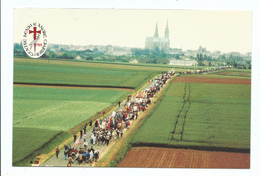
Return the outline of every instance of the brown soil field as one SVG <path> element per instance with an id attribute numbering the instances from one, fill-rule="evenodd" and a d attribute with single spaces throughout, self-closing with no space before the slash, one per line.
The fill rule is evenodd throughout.
<path id="1" fill-rule="evenodd" d="M 238 73 L 236 72 L 228 71 L 224 71 L 222 72 L 217 73 L 215 74 L 222 75 L 228 75 L 234 73 Z M 251 73 L 240 73 L 236 76 L 247 76 L 251 75 Z"/>
<path id="2" fill-rule="evenodd" d="M 251 79 L 235 79 L 219 78 L 209 78 L 190 76 L 181 76 L 176 78 L 171 82 L 184 82 L 191 83 L 189 82 L 194 83 L 207 83 L 224 84 L 246 84 L 250 85 L 251 83 Z"/>
<path id="3" fill-rule="evenodd" d="M 232 74 L 234 72 L 224 71 L 222 72 L 217 73 L 215 74 L 222 75 Z"/>
<path id="4" fill-rule="evenodd" d="M 247 76 L 251 75 L 251 73 L 240 73 L 240 76 Z"/>
<path id="5" fill-rule="evenodd" d="M 250 169 L 250 153 L 232 153 L 226 152 L 204 151 L 196 150 L 176 149 L 164 148 L 142 147 L 136 147 L 138 148 L 133 148 L 129 151 L 126 156 L 118 165 L 118 167 L 137 167 L 142 168 L 140 167 L 149 168 L 231 168 Z"/>

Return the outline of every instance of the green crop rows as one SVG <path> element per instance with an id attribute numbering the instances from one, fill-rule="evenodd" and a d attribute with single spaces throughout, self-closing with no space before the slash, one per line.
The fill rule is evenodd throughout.
<path id="1" fill-rule="evenodd" d="M 250 149 L 250 117 L 251 85 L 211 84 L 183 83 L 173 83 L 166 93 L 159 105 L 136 134 L 132 143 L 139 145 L 139 143 L 144 143 L 157 146 L 161 144 L 176 146 L 196 146 L 234 148 Z"/>
<path id="2" fill-rule="evenodd" d="M 155 70 L 144 70 L 139 67 L 135 67 L 123 66 L 115 68 L 109 66 L 112 64 L 106 64 L 106 66 L 99 66 L 96 64 L 95 66 L 87 65 L 81 65 L 53 64 L 42 63 L 24 62 L 20 62 L 16 61 L 14 64 L 14 82 L 21 83 L 33 83 L 56 84 L 75 85 L 96 86 L 113 87 L 117 87 L 136 88 L 141 86 L 142 84 L 150 79 L 161 71 Z"/>
<path id="3" fill-rule="evenodd" d="M 115 102 L 122 96 L 129 93 L 125 91 L 109 90 L 76 89 L 52 88 L 19 87 L 14 87 L 13 122 L 13 162 L 18 161 L 31 154 L 32 152 L 40 147 L 51 139 L 56 135 L 62 132 L 68 133 L 68 131 L 82 122 L 93 116 L 97 113 L 110 106 L 114 102 Z"/>
<path id="4" fill-rule="evenodd" d="M 97 113 L 117 102 L 119 98 L 130 92 L 115 90 L 97 90 L 85 89 L 63 88 L 52 88 L 20 87 L 14 86 L 13 97 L 13 164 L 18 165 L 29 164 L 25 158 L 41 148 L 47 148 L 60 143 L 64 140 L 68 138 L 68 131 L 72 129 L 84 121 L 92 117 Z M 135 89 L 139 88 L 150 79 L 162 71 L 168 70 L 168 68 L 163 68 L 139 66 L 114 64 L 90 63 L 62 61 L 52 61 L 37 59 L 20 59 L 14 58 L 14 83 L 24 83 L 54 85 L 70 85 L 112 87 L 122 87 Z M 47 143 L 52 143 L 48 146 L 46 146 Z M 26 136 L 25 140 L 21 136 Z M 53 148 L 48 148 L 47 152 Z M 62 141 L 60 136 L 64 137 Z"/>

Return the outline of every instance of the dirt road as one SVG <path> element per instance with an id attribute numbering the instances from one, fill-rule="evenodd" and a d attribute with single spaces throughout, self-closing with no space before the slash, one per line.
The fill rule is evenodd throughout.
<path id="1" fill-rule="evenodd" d="M 87 140 L 89 145 L 88 148 L 91 146 L 96 150 L 97 148 L 100 152 L 100 159 L 112 148 L 114 147 L 115 143 L 121 144 L 125 141 L 123 140 L 128 137 L 128 133 L 129 135 L 136 127 L 141 118 L 144 117 L 153 106 L 151 104 L 145 112 L 139 112 L 139 116 L 137 120 L 130 121 L 131 125 L 130 124 L 130 129 L 125 130 L 123 137 L 118 139 L 115 141 L 111 141 L 108 146 L 106 145 L 102 145 L 96 146 L 98 145 L 91 145 L 90 141 L 91 131 L 92 133 L 92 128 L 88 128 L 87 133 L 86 131 L 87 136 Z M 61 150 L 58 158 L 57 159 L 55 155 L 49 159 L 41 164 L 41 166 L 52 166 L 59 167 L 63 166 L 63 167 L 67 166 L 69 160 L 65 160 L 64 150 L 65 149 Z M 85 163 L 80 166 L 80 165 L 75 163 L 71 165 L 73 166 L 71 167 L 87 167 L 104 166 L 105 163 L 107 164 L 111 158 L 108 158 L 108 159 L 104 164 L 104 162 L 100 164 L 96 163 Z M 145 85 L 140 89 L 143 90 L 150 88 L 154 82 L 150 82 Z M 116 111 L 120 111 L 123 110 L 123 106 L 117 108 Z M 105 118 L 109 118 L 113 114 L 105 114 Z M 77 148 L 83 147 L 83 141 L 81 145 L 79 145 L 75 146 Z M 116 154 L 117 150 L 113 150 L 115 151 L 111 153 L 112 155 L 110 156 L 112 156 Z M 47 157 L 54 154 L 54 152 L 50 152 L 46 157 Z M 71 147 L 75 147 L 74 146 L 74 143 L 70 143 Z M 166 84 L 171 80 L 172 79 L 168 80 Z M 67 143 L 63 143 L 67 145 L 69 144 Z"/>

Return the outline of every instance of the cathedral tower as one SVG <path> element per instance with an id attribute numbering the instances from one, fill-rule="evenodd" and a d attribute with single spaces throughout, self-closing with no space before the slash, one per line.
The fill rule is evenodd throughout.
<path id="1" fill-rule="evenodd" d="M 156 23 L 156 27 L 154 35 L 155 38 L 159 37 L 158 32 L 158 23 Z"/>
<path id="2" fill-rule="evenodd" d="M 167 23 L 165 31 L 165 38 L 169 38 L 169 30 L 168 25 L 168 21 L 167 19 Z"/>

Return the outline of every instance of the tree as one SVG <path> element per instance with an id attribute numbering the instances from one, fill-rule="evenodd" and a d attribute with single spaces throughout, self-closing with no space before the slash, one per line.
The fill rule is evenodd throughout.
<path id="1" fill-rule="evenodd" d="M 156 54 L 160 54 L 160 50 L 158 46 L 155 47 L 155 52 Z"/>
<path id="2" fill-rule="evenodd" d="M 85 59 L 87 60 L 93 60 L 93 58 L 94 57 L 90 56 Z"/>
<path id="3" fill-rule="evenodd" d="M 14 50 L 18 50 L 22 49 L 22 46 L 20 44 L 16 43 L 14 45 Z"/>
<path id="4" fill-rule="evenodd" d="M 199 57 L 199 61 L 203 61 L 203 54 L 200 54 Z"/>

